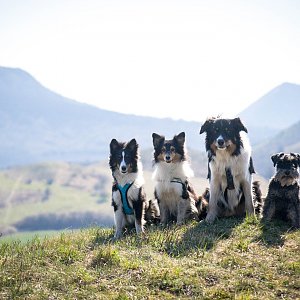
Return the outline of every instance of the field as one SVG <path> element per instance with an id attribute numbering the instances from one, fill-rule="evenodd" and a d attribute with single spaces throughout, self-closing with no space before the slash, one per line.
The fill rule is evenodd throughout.
<path id="1" fill-rule="evenodd" d="M 88 226 L 92 223 L 111 226 L 113 222 L 113 218 L 110 203 L 111 176 L 107 167 L 101 164 L 85 165 L 62 163 L 56 163 L 52 164 L 45 164 L 22 167 L 0 171 L 0 228 L 3 233 L 13 233 L 18 231 L 53 230 Z"/>
<path id="2" fill-rule="evenodd" d="M 94 164 L 74 164 L 59 162 L 61 163 L 48 163 L 8 169 L 0 171 L 0 232 L 7 235 L 22 231 L 53 230 L 62 230 L 67 228 L 71 229 L 85 227 L 95 224 L 103 226 L 113 226 L 113 210 L 111 206 L 111 185 L 112 179 L 110 170 L 106 162 Z M 144 173 L 146 183 L 145 187 L 148 198 L 153 197 L 154 186 L 151 177 L 152 171 L 150 166 L 146 166 Z M 194 177 L 193 182 L 197 192 L 202 193 L 207 185 L 207 180 L 198 177 Z"/>
<path id="3" fill-rule="evenodd" d="M 113 226 L 113 210 L 111 206 L 111 172 L 106 162 L 91 164 L 79 164 L 59 162 L 55 163 L 47 163 L 8 169 L 0 171 L 0 234 L 5 235 L 11 235 L 22 231 L 31 232 L 46 230 L 58 230 L 82 228 L 96 225 L 109 227 Z M 206 171 L 201 160 L 194 159 L 194 164 L 200 172 L 196 172 L 196 177 L 192 178 L 193 186 L 198 194 L 202 194 L 209 182 L 203 177 Z M 151 166 L 145 162 L 144 165 L 145 187 L 148 198 L 153 198 L 154 185 L 151 178 L 152 174 Z M 255 175 L 255 180 L 260 180 L 263 193 L 265 193 L 267 181 Z"/>
<path id="4" fill-rule="evenodd" d="M 96 227 L 75 232 L 63 233 L 56 237 L 48 238 L 36 238 L 26 243 L 10 242 L 0 244 L 0 299 L 7 299 L 300 299 L 300 231 L 291 231 L 287 225 L 282 223 L 261 224 L 260 220 L 252 218 L 240 219 L 230 218 L 218 220 L 214 225 L 192 222 L 180 227 L 174 225 L 167 228 L 150 227 L 142 238 L 137 238 L 134 232 L 126 234 L 124 238 L 116 242 L 112 241 L 113 230 Z"/>

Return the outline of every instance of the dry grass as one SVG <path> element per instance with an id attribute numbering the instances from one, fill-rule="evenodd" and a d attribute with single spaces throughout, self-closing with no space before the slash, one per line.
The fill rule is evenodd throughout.
<path id="1" fill-rule="evenodd" d="M 56 238 L 36 239 L 24 244 L 17 242 L 1 243 L 0 248 L 0 299 L 7 299 L 300 299 L 300 231 L 290 231 L 285 223 L 272 223 L 264 225 L 252 218 L 242 219 L 231 218 L 219 220 L 213 225 L 195 222 L 179 227 L 174 225 L 168 228 L 150 227 L 143 238 L 137 238 L 134 233 L 127 233 L 123 239 L 116 242 L 112 241 L 113 229 L 93 228 L 74 233 L 65 233 Z"/>

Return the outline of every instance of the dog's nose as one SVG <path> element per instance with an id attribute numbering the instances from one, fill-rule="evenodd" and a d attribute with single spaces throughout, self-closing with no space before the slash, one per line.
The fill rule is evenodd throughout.
<path id="1" fill-rule="evenodd" d="M 126 166 L 122 166 L 121 169 L 124 173 L 126 170 Z"/>
<path id="2" fill-rule="evenodd" d="M 218 140 L 217 138 L 217 142 L 219 146 L 224 146 L 224 142 L 225 143 L 224 139 L 219 138 Z"/>
<path id="3" fill-rule="evenodd" d="M 289 176 L 290 175 L 290 171 L 288 170 L 286 170 L 285 173 L 285 175 Z"/>
<path id="4" fill-rule="evenodd" d="M 168 162 L 171 158 L 169 155 L 166 155 L 165 158 Z"/>

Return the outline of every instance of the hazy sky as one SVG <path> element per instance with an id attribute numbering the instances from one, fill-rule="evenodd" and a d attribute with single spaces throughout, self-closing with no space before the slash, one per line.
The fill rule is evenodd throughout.
<path id="1" fill-rule="evenodd" d="M 209 116 L 223 113 L 224 116 L 233 116 L 273 88 L 284 82 L 300 83 L 300 1 L 296 0 L 225 0 L 188 0 L 176 1 L 154 0 L 148 1 L 118 0 L 88 0 L 82 1 L 68 0 L 0 0 L 0 66 L 17 67 L 26 70 L 45 86 L 67 97 L 103 108 L 120 112 L 201 121 Z"/>

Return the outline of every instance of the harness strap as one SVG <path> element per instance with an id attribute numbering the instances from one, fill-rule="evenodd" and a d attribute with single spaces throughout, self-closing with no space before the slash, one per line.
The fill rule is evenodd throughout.
<path id="1" fill-rule="evenodd" d="M 182 182 L 183 181 L 179 178 L 174 178 L 170 181 L 174 183 L 178 183 L 182 185 L 182 196 L 184 199 L 188 199 L 189 198 L 188 189 L 188 181 Z"/>
<path id="2" fill-rule="evenodd" d="M 131 183 L 128 183 L 123 186 L 122 186 L 118 184 L 117 183 L 117 187 L 120 193 L 121 197 L 122 204 L 123 206 L 123 210 L 126 215 L 133 215 L 134 211 L 133 210 L 129 205 L 127 194 L 127 193 L 129 189 L 133 184 L 134 182 Z"/>

